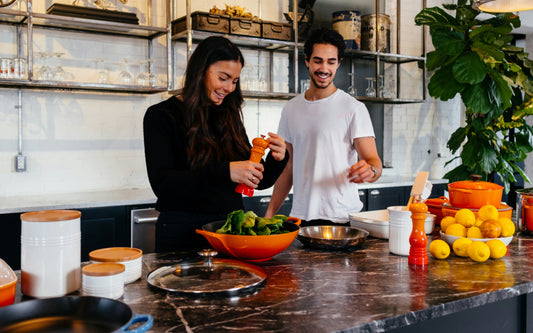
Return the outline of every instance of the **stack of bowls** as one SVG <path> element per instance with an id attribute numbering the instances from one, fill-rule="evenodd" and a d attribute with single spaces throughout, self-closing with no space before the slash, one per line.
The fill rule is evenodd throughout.
<path id="1" fill-rule="evenodd" d="M 113 247 L 111 248 L 106 248 L 93 251 L 89 253 L 89 257 L 92 263 L 117 263 L 125 265 L 124 278 L 124 285 L 135 281 L 141 277 L 142 271 L 142 250 L 134 248 L 124 247 Z"/>
<path id="2" fill-rule="evenodd" d="M 107 297 L 105 298 L 118 299 L 124 294 L 124 277 L 125 267 L 123 264 L 115 263 L 95 263 L 82 267 L 82 294 L 86 296 Z"/>

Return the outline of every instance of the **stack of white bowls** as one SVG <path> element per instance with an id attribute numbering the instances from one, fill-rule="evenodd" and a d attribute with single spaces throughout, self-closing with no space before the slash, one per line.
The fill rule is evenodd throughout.
<path id="1" fill-rule="evenodd" d="M 115 263 L 94 263 L 83 267 L 82 272 L 82 294 L 88 296 L 104 297 L 114 299 L 122 297 L 124 290 L 124 277 L 125 267 L 123 264 Z"/>
<path id="2" fill-rule="evenodd" d="M 89 257 L 92 263 L 119 263 L 125 265 L 124 279 L 124 283 L 127 284 L 135 281 L 141 277 L 142 271 L 142 250 L 134 248 L 124 247 L 110 247 L 112 248 L 107 248 L 95 250 L 89 253 Z"/>

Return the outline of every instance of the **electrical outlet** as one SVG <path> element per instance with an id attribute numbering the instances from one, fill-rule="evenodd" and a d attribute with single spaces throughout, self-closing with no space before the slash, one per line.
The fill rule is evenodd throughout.
<path id="1" fill-rule="evenodd" d="M 18 172 L 22 172 L 26 171 L 26 166 L 27 168 L 26 161 L 26 157 L 20 154 L 15 156 L 14 161 L 15 171 Z"/>

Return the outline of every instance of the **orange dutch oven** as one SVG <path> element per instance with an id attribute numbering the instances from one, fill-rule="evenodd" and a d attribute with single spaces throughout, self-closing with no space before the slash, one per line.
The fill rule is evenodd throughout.
<path id="1" fill-rule="evenodd" d="M 449 197 L 451 206 L 461 208 L 478 209 L 485 205 L 489 204 L 498 207 L 500 206 L 503 190 L 503 186 L 493 183 L 478 180 L 479 176 L 473 177 L 471 181 L 460 181 L 448 184 Z"/>

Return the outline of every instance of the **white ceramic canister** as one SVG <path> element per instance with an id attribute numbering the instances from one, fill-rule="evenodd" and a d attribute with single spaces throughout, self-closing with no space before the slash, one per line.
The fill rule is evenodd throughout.
<path id="1" fill-rule="evenodd" d="M 81 252 L 80 245 L 81 241 L 80 222 L 81 212 L 72 210 L 51 210 L 32 212 L 21 214 L 21 288 L 24 295 L 41 298 L 64 296 L 79 289 L 81 284 Z"/>
<path id="2" fill-rule="evenodd" d="M 391 253 L 408 257 L 410 248 L 409 238 L 412 230 L 412 224 L 411 213 L 409 210 L 405 210 L 406 206 L 392 206 L 387 208 L 389 215 L 389 249 Z"/>
<path id="3" fill-rule="evenodd" d="M 125 266 L 124 279 L 124 283 L 127 284 L 137 280 L 141 277 L 142 271 L 142 250 L 128 247 L 113 247 L 111 248 L 107 248 L 95 250 L 89 253 L 90 260 L 94 263 L 105 262 L 109 263 L 110 262 L 120 263 Z"/>
<path id="4" fill-rule="evenodd" d="M 118 299 L 124 294 L 124 279 L 125 265 L 118 263 L 96 263 L 87 265 L 82 268 L 82 295 L 86 296 L 107 297 L 105 298 Z"/>

